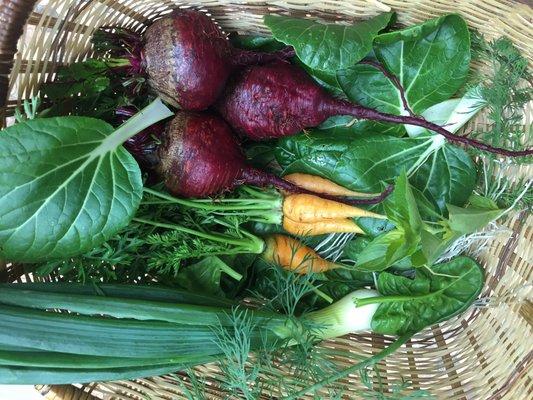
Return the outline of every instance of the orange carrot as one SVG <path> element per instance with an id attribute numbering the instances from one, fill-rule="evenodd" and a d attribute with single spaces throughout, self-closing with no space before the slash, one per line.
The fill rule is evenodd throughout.
<path id="1" fill-rule="evenodd" d="M 367 217 L 383 219 L 387 217 L 363 209 L 334 201 L 325 199 L 309 194 L 293 194 L 285 197 L 283 203 L 283 216 L 297 222 L 310 222 L 319 221 L 327 219 L 335 219 L 359 217 Z"/>
<path id="2" fill-rule="evenodd" d="M 283 219 L 283 228 L 290 234 L 302 236 L 311 236 L 332 233 L 355 233 L 364 234 L 364 231 L 353 221 L 349 219 L 329 219 L 319 220 L 312 222 L 303 222 L 295 221 L 289 218 L 285 217 Z"/>
<path id="3" fill-rule="evenodd" d="M 265 241 L 266 245 L 265 250 L 262 254 L 262 258 L 270 262 L 274 263 L 287 270 L 302 274 L 311 272 L 316 273 L 321 273 L 339 267 L 338 265 L 322 258 L 311 248 L 302 244 L 297 240 L 287 236 L 277 234 L 266 237 Z"/>
<path id="4" fill-rule="evenodd" d="M 366 197 L 371 197 L 378 196 L 380 193 L 364 193 L 350 190 L 327 179 L 313 175 L 301 173 L 293 173 L 282 177 L 286 180 L 304 189 L 317 193 L 326 194 L 334 196 Z"/>

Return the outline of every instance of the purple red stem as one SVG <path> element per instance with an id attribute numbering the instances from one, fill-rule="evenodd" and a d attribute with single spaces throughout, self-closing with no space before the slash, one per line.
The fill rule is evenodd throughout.
<path id="1" fill-rule="evenodd" d="M 388 78 L 399 91 L 401 100 L 404 108 L 411 116 L 415 116 L 414 112 L 413 112 L 409 106 L 406 98 L 405 91 L 401 83 L 397 77 L 393 74 L 388 71 L 383 65 L 377 62 L 368 60 L 368 61 L 360 61 L 360 64 L 364 64 L 372 66 L 379 70 L 384 76 Z"/>

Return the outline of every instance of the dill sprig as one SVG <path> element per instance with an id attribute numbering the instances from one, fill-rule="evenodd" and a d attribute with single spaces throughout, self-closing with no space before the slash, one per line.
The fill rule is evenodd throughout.
<path id="1" fill-rule="evenodd" d="M 474 130 L 470 135 L 495 147 L 504 147 L 515 150 L 530 147 L 532 143 L 531 126 L 524 126 L 524 107 L 533 100 L 532 75 L 527 60 L 513 44 L 510 39 L 503 37 L 487 42 L 483 36 L 474 30 L 471 35 L 472 41 L 472 53 L 474 59 L 488 65 L 488 69 L 475 75 L 472 80 L 471 86 L 479 86 L 479 94 L 486 102 L 490 123 L 487 129 Z M 510 160 L 514 162 L 531 162 L 531 157 L 521 157 Z M 498 155 L 484 153 L 485 157 L 494 158 Z"/>

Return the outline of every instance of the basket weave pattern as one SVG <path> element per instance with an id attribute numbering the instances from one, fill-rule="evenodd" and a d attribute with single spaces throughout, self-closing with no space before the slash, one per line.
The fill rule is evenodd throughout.
<path id="1" fill-rule="evenodd" d="M 503 35 L 509 36 L 533 64 L 533 9 L 527 5 L 513 1 L 479 0 L 454 1 L 450 0 L 392 1 L 367 0 L 277 1 L 272 2 L 211 0 L 189 2 L 150 0 L 41 0 L 34 6 L 35 0 L 0 0 L 0 121 L 5 125 L 21 100 L 37 94 L 40 83 L 50 80 L 59 65 L 75 62 L 90 55 L 90 37 L 98 26 L 124 26 L 141 32 L 154 19 L 178 6 L 190 6 L 205 10 L 227 31 L 252 32 L 266 32 L 261 20 L 264 14 L 275 13 L 340 22 L 369 17 L 390 10 L 397 11 L 400 24 L 413 24 L 448 12 L 459 12 L 471 26 L 484 33 L 489 39 Z M 487 301 L 462 315 L 433 328 L 424 330 L 379 366 L 386 389 L 407 379 L 414 389 L 427 389 L 439 399 L 492 399 L 530 399 L 533 391 L 531 367 L 533 363 L 533 306 L 529 300 L 532 294 L 533 262 L 531 250 L 533 239 L 533 216 L 524 213 L 510 217 L 504 224 L 510 229 L 494 239 L 478 257 L 487 272 L 487 283 L 481 296 Z M 70 386 L 47 386 L 39 388 L 49 399 L 76 400 L 97 398 L 114 399 L 183 399 L 178 380 L 175 376 L 142 379 L 131 382 L 98 383 L 77 388 Z M 322 345 L 346 351 L 346 357 L 338 357 L 335 361 L 340 368 L 349 366 L 357 357 L 374 354 L 391 342 L 393 338 L 370 334 L 352 335 L 326 342 Z M 207 398 L 225 399 L 219 383 L 220 372 L 214 364 L 195 369 L 209 380 Z M 31 279 L 20 266 L 0 262 L 0 280 Z M 358 391 L 362 389 L 358 375 L 346 379 L 346 398 L 359 398 Z M 526 114 L 525 126 L 530 126 L 533 112 L 530 104 Z M 23 30 L 13 64 L 14 43 Z M 523 167 L 514 174 L 531 174 L 531 167 Z M 482 115 L 474 121 L 478 128 L 484 126 L 485 121 Z"/>

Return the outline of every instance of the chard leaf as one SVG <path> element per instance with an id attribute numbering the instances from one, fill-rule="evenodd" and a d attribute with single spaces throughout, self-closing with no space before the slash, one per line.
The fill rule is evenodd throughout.
<path id="1" fill-rule="evenodd" d="M 376 38 L 374 49 L 377 58 L 382 62 L 386 69 L 396 76 L 405 90 L 405 95 L 410 108 L 417 115 L 432 105 L 436 104 L 449 98 L 462 87 L 467 77 L 470 61 L 470 38 L 467 25 L 463 18 L 456 14 L 443 16 L 409 28 L 380 35 Z"/>
<path id="2" fill-rule="evenodd" d="M 472 192 L 477 180 L 477 174 L 474 163 L 465 151 L 443 142 L 440 136 L 409 138 L 397 138 L 386 135 L 354 136 L 347 132 L 332 132 L 328 130 L 316 130 L 308 133 L 284 138 L 279 141 L 276 153 L 276 159 L 286 173 L 300 172 L 318 175 L 350 189 L 365 192 L 378 192 L 382 190 L 381 182 L 392 183 L 404 169 L 411 173 L 410 178 L 412 184 L 444 212 L 446 203 L 460 206 L 464 204 Z"/>
<path id="3" fill-rule="evenodd" d="M 141 200 L 142 190 L 141 173 L 135 160 L 121 145 L 126 139 L 150 125 L 173 114 L 160 101 L 156 101 L 117 130 L 103 121 L 91 118 L 74 116 L 32 120 L 17 124 L 2 131 L 0 137 L 0 247 L 0 257 L 7 260 L 29 262 L 65 258 L 88 251 L 111 237 L 130 221 Z"/>
<path id="4" fill-rule="evenodd" d="M 374 42 L 374 54 L 379 62 L 392 74 L 397 78 L 404 92 L 408 108 L 416 114 L 420 114 L 430 107 L 448 99 L 462 87 L 467 77 L 470 60 L 470 38 L 466 23 L 459 15 L 448 15 L 402 30 L 378 35 Z M 337 73 L 337 81 L 350 100 L 359 104 L 397 115 L 407 115 L 408 111 L 403 104 L 400 91 L 375 65 L 358 64 Z M 390 124 L 372 123 L 373 132 L 393 134 L 399 137 L 406 132 L 404 127 Z"/>
<path id="5" fill-rule="evenodd" d="M 372 44 L 376 35 L 390 24 L 393 13 L 383 13 L 365 21 L 356 22 L 352 25 L 326 24 L 320 23 L 313 20 L 274 15 L 267 15 L 264 19 L 265 24 L 271 31 L 275 39 L 289 45 L 293 46 L 299 59 L 312 70 L 318 73 L 318 78 L 328 81 L 331 77 L 335 78 L 335 72 L 341 69 L 348 68 L 363 59 L 372 49 Z"/>
<path id="6" fill-rule="evenodd" d="M 461 128 L 484 107 L 487 105 L 486 101 L 481 98 L 479 92 L 479 87 L 475 87 L 467 92 L 462 98 L 455 98 L 447 100 L 430 107 L 420 115 L 429 121 L 445 127 L 450 132 L 455 133 Z M 431 133 L 426 129 L 421 127 L 410 125 L 406 125 L 405 127 L 409 136 L 414 137 L 427 133 Z"/>
<path id="7" fill-rule="evenodd" d="M 400 335 L 404 333 L 414 333 L 434 324 L 444 321 L 466 310 L 478 296 L 483 286 L 484 280 L 484 273 L 480 266 L 472 259 L 465 257 L 459 257 L 449 262 L 433 266 L 431 270 L 425 269 L 416 269 L 415 278 L 411 279 L 386 272 L 381 273 L 378 278 L 377 288 L 382 297 L 376 297 L 374 303 L 381 303 L 372 319 L 372 330 L 378 333 L 396 335 Z"/>

